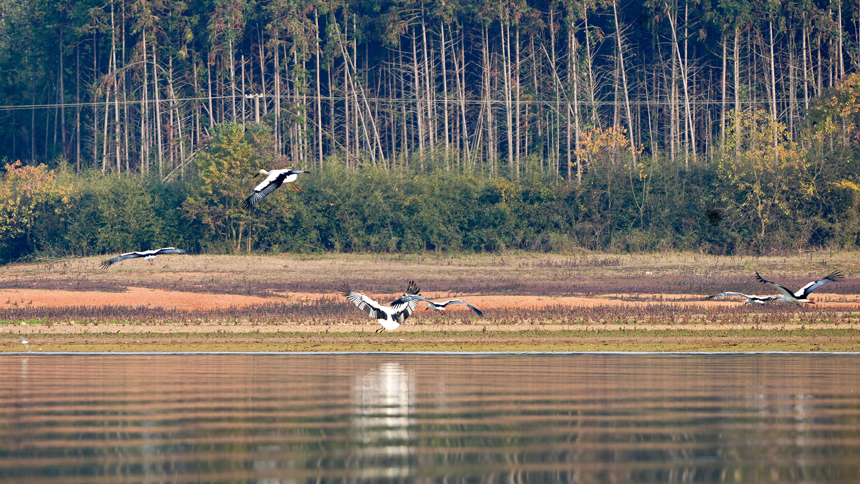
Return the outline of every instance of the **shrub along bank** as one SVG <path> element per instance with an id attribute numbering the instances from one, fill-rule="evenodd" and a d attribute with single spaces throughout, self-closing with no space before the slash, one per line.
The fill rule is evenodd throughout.
<path id="1" fill-rule="evenodd" d="M 68 167 L 6 165 L 0 192 L 0 262 L 38 256 L 81 256 L 174 246 L 197 252 L 409 252 L 432 251 L 566 251 L 578 248 L 612 251 L 699 250 L 716 254 L 751 253 L 819 247 L 856 248 L 860 243 L 860 201 L 858 161 L 852 150 L 835 151 L 801 160 L 780 157 L 775 168 L 755 166 L 763 157 L 743 151 L 686 164 L 655 157 L 624 158 L 590 164 L 580 183 L 546 175 L 527 175 L 517 180 L 437 170 L 420 172 L 405 168 L 386 170 L 368 167 L 349 169 L 333 158 L 298 179 L 299 192 L 283 187 L 248 211 L 240 204 L 260 179 L 251 179 L 259 167 L 283 167 L 289 163 L 275 161 L 265 130 L 244 132 L 234 124 L 219 128 L 208 151 L 197 156 L 196 167 L 185 179 L 166 182 L 144 175 L 118 177 L 97 172 L 74 175 Z"/>

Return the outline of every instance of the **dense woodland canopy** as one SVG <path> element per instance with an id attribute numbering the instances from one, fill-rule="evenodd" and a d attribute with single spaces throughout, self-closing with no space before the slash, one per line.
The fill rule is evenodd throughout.
<path id="1" fill-rule="evenodd" d="M 587 248 L 629 250 L 693 248 L 719 252 L 858 245 L 857 71 L 860 64 L 860 3 L 730 1 L 617 3 L 601 1 L 377 1 L 215 0 L 183 2 L 162 0 L 0 0 L 0 158 L 7 161 L 0 226 L 5 260 L 36 252 L 81 254 L 143 248 L 175 240 L 209 250 L 470 250 Z M 288 166 L 316 171 L 300 200 L 291 194 L 273 198 L 267 219 L 237 209 L 255 168 Z"/>

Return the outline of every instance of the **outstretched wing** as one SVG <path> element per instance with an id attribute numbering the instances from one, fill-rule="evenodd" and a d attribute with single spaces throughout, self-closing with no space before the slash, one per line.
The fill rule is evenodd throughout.
<path id="1" fill-rule="evenodd" d="M 403 324 L 403 321 L 412 315 L 421 300 L 430 301 L 418 295 L 420 293 L 420 289 L 414 281 L 409 281 L 404 295 L 390 304 L 391 310 L 393 311 L 392 318 L 399 323 Z"/>
<path id="2" fill-rule="evenodd" d="M 734 292 L 722 292 L 724 293 L 715 294 L 707 297 L 707 299 L 712 299 L 720 297 L 727 297 L 738 296 L 747 298 L 751 297 L 747 295 L 742 293 Z"/>
<path id="3" fill-rule="evenodd" d="M 810 293 L 821 286 L 829 282 L 833 282 L 845 278 L 840 271 L 834 271 L 825 277 L 809 283 L 801 288 L 793 294 L 800 299 L 804 298 Z"/>
<path id="4" fill-rule="evenodd" d="M 281 186 L 288 173 L 279 171 L 271 173 L 266 179 L 254 188 L 254 192 L 244 200 L 243 208 L 249 208 L 270 194 L 275 190 Z"/>
<path id="5" fill-rule="evenodd" d="M 742 293 L 734 292 L 725 292 L 723 293 L 715 294 L 708 297 L 707 299 L 712 299 L 720 297 L 729 297 L 738 296 L 746 298 L 748 302 L 764 303 L 770 301 L 776 300 L 778 297 L 770 296 L 765 296 L 765 297 L 754 295 L 747 295 Z"/>
<path id="6" fill-rule="evenodd" d="M 776 288 L 779 292 L 786 296 L 790 299 L 795 299 L 796 297 L 790 290 L 783 286 L 774 282 L 765 279 L 760 276 L 756 270 L 756 276 L 757 280 L 764 283 L 769 284 Z"/>
<path id="7" fill-rule="evenodd" d="M 445 307 L 450 304 L 463 304 L 472 310 L 480 316 L 484 315 L 481 311 L 470 304 L 458 299 L 453 299 L 455 300 L 450 300 L 442 302 L 429 302 L 433 305 L 439 307 Z"/>
<path id="8" fill-rule="evenodd" d="M 162 248 L 157 250 L 153 255 L 168 254 L 188 254 L 188 252 L 182 249 L 178 249 L 174 247 L 169 247 L 165 248 Z"/>
<path id="9" fill-rule="evenodd" d="M 345 282 L 340 288 L 343 295 L 359 309 L 367 313 L 370 317 L 376 319 L 386 319 L 386 313 L 380 304 L 366 296 L 360 293 L 351 290 Z"/>
<path id="10" fill-rule="evenodd" d="M 118 262 L 128 259 L 142 257 L 146 255 L 145 253 L 133 252 L 125 253 L 111 259 L 102 262 L 100 265 L 102 269 L 106 269 L 111 265 Z"/>

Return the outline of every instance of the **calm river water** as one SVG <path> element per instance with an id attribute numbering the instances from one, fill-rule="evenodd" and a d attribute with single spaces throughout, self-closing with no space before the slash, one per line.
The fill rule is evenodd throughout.
<path id="1" fill-rule="evenodd" d="M 372 354 L 46 355 L 0 355 L 0 481 L 35 483 L 207 482 L 469 482 L 698 482 L 763 483 L 860 482 L 860 355 L 759 354 L 681 355 L 617 354 Z"/>

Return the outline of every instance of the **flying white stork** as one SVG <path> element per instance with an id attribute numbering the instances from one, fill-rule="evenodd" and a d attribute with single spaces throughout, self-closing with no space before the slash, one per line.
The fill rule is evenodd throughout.
<path id="1" fill-rule="evenodd" d="M 809 283 L 793 293 L 788 289 L 781 285 L 763 278 L 756 271 L 756 276 L 759 281 L 774 286 L 779 292 L 777 299 L 783 302 L 797 304 L 814 304 L 814 302 L 808 299 L 808 295 L 813 291 L 826 283 L 839 280 L 845 277 L 838 271 L 833 271 L 825 277 Z"/>
<path id="2" fill-rule="evenodd" d="M 345 297 L 352 302 L 355 306 L 364 311 L 372 318 L 376 319 L 383 326 L 375 331 L 378 332 L 385 330 L 396 330 L 406 319 L 412 315 L 420 300 L 417 295 L 421 291 L 414 281 L 409 281 L 406 293 L 400 298 L 394 301 L 388 306 L 382 305 L 362 294 L 351 290 L 348 284 L 344 283 L 341 288 Z"/>
<path id="3" fill-rule="evenodd" d="M 480 316 L 484 315 L 481 311 L 470 304 L 463 301 L 459 299 L 454 299 L 441 302 L 435 302 L 423 297 L 419 296 L 408 296 L 421 301 L 426 301 L 428 304 L 428 309 L 436 311 L 440 311 L 444 312 L 447 306 L 451 304 L 463 304 L 476 313 Z"/>
<path id="4" fill-rule="evenodd" d="M 267 171 L 261 169 L 258 174 L 254 176 L 255 178 L 260 175 L 267 175 L 266 179 L 254 188 L 253 192 L 250 196 L 246 198 L 243 204 L 243 208 L 248 209 L 271 193 L 285 183 L 291 183 L 297 180 L 299 174 L 307 173 L 303 170 L 284 169 Z M 294 190 L 299 191 L 298 187 L 293 185 Z"/>
<path id="5" fill-rule="evenodd" d="M 754 295 L 747 295 L 742 293 L 734 292 L 725 292 L 723 293 L 715 294 L 708 297 L 707 299 L 712 299 L 720 297 L 725 297 L 738 296 L 746 298 L 745 303 L 766 304 L 764 303 L 771 301 L 779 299 L 774 296 L 765 296 L 765 297 Z"/>
<path id="6" fill-rule="evenodd" d="M 133 252 L 125 253 L 101 263 L 101 268 L 106 269 L 113 264 L 127 259 L 138 258 L 142 257 L 153 265 L 155 264 L 151 261 L 158 255 L 169 254 L 188 254 L 188 252 L 182 249 L 179 249 L 172 247 L 158 249 L 138 252 Z"/>

